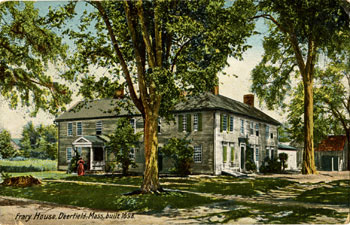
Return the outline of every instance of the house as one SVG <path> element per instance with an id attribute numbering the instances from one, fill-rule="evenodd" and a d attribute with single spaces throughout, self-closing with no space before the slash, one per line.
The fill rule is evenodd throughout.
<path id="1" fill-rule="evenodd" d="M 171 137 L 189 138 L 194 149 L 194 162 L 191 169 L 194 174 L 213 174 L 218 175 L 225 171 L 244 171 L 248 149 L 252 149 L 251 159 L 259 168 L 266 157 L 277 157 L 277 128 L 281 123 L 254 107 L 254 95 L 244 95 L 244 103 L 229 98 L 221 95 L 217 93 L 206 93 L 193 97 L 188 97 L 186 101 L 177 104 L 173 113 L 175 120 L 168 122 L 160 117 L 158 127 L 159 148 L 163 147 Z M 114 131 L 116 122 L 120 117 L 128 117 L 136 132 L 143 131 L 143 120 L 140 113 L 134 108 L 128 110 L 122 109 L 117 112 L 114 107 L 118 101 L 123 101 L 123 99 L 104 99 L 91 101 L 81 102 L 55 119 L 58 125 L 59 135 L 58 170 L 66 170 L 75 148 L 83 157 L 87 161 L 89 170 L 104 170 L 105 164 L 110 158 L 106 151 L 105 146 L 108 141 L 108 135 Z M 139 147 L 135 148 L 133 154 L 138 167 L 129 171 L 142 173 L 144 169 L 144 158 L 143 147 L 141 138 Z M 159 155 L 159 169 L 161 173 L 167 173 L 172 166 L 171 160 Z"/>
<path id="2" fill-rule="evenodd" d="M 340 171 L 347 170 L 347 168 L 349 157 L 349 151 L 348 146 L 347 139 L 345 135 L 331 135 L 325 139 L 321 141 L 321 142 L 315 150 L 315 160 L 316 166 L 318 170 L 331 171 Z"/>
<path id="3" fill-rule="evenodd" d="M 291 146 L 286 144 L 279 143 L 278 146 L 278 155 L 281 153 L 286 153 L 288 156 L 287 163 L 286 161 L 287 166 L 286 170 L 296 170 L 298 169 L 297 162 L 297 155 L 298 151 L 297 148 Z"/>

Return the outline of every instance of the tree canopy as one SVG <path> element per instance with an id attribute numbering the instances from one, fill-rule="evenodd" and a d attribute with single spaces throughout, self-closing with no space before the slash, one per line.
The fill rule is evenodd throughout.
<path id="1" fill-rule="evenodd" d="M 285 98 L 291 89 L 294 80 L 301 80 L 304 91 L 303 95 L 304 109 L 304 148 L 303 173 L 316 173 L 314 162 L 313 127 L 314 129 L 313 114 L 314 106 L 313 89 L 315 70 L 321 51 L 330 57 L 337 52 L 341 51 L 341 43 L 349 37 L 349 19 L 340 1 L 328 0 L 324 1 L 318 0 L 314 1 L 296 0 L 298 1 L 276 0 L 257 0 L 258 13 L 255 18 L 265 18 L 269 26 L 269 31 L 263 42 L 264 54 L 260 63 L 256 66 L 252 72 L 253 83 L 252 88 L 261 100 L 265 101 L 270 109 L 279 106 L 285 107 Z"/>
<path id="2" fill-rule="evenodd" d="M 249 20 L 254 14 L 254 6 L 251 1 L 241 0 L 234 1 L 231 5 L 226 5 L 224 0 L 211 1 L 207 0 L 185 1 L 140 1 L 90 1 L 85 3 L 77 2 L 70 2 L 64 7 L 50 11 L 47 20 L 55 28 L 62 29 L 62 34 L 70 35 L 76 46 L 76 50 L 72 58 L 67 61 L 71 66 L 63 76 L 73 82 L 79 80 L 84 84 L 80 91 L 86 97 L 100 97 L 108 88 L 110 94 L 117 88 L 126 87 L 128 96 L 144 118 L 144 134 L 145 168 L 142 189 L 143 193 L 156 191 L 160 189 L 157 164 L 157 122 L 159 116 L 166 116 L 180 97 L 183 90 L 193 94 L 211 90 L 217 83 L 217 73 L 226 66 L 228 57 L 242 58 L 242 54 L 248 47 L 244 41 L 252 34 L 254 26 L 253 21 Z M 66 29 L 65 23 L 75 16 L 78 12 L 82 12 L 78 29 Z M 95 68 L 103 68 L 107 72 L 101 76 L 89 76 L 95 73 Z"/>
<path id="3" fill-rule="evenodd" d="M 62 84 L 53 81 L 51 74 L 47 74 L 49 63 L 53 63 L 63 61 L 66 55 L 67 46 L 62 44 L 62 38 L 57 36 L 45 23 L 43 18 L 39 16 L 39 10 L 35 9 L 33 2 L 25 2 L 7 1 L 0 4 L 0 91 L 1 95 L 10 101 L 11 107 L 15 108 L 20 103 L 24 106 L 29 107 L 33 106 L 32 112 L 34 116 L 38 110 L 42 109 L 54 114 L 59 113 L 59 106 L 63 106 L 70 101 L 70 92 L 68 88 Z"/>

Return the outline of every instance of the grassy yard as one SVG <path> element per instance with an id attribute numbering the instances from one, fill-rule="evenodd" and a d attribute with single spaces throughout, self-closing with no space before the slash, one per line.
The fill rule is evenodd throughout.
<path id="1" fill-rule="evenodd" d="M 237 202 L 236 201 L 234 205 L 230 202 L 225 206 L 232 209 L 222 213 L 214 213 L 204 216 L 196 217 L 202 221 L 206 217 L 208 223 L 232 223 L 237 220 L 241 218 L 245 218 L 249 217 L 255 221 L 257 221 L 253 223 L 276 224 L 289 224 L 312 223 L 317 223 L 316 221 L 324 216 L 328 217 L 330 222 L 335 223 L 333 222 L 339 223 L 339 221 L 345 222 L 347 215 L 346 213 L 339 213 L 333 209 L 308 208 L 300 206 L 289 206 L 265 204 L 261 204 L 241 202 Z M 211 221 L 214 217 L 219 217 L 219 220 Z"/>
<path id="2" fill-rule="evenodd" d="M 8 187 L 4 186 L 0 187 L 0 195 L 18 197 L 53 202 L 61 204 L 77 206 L 103 210 L 122 210 L 145 211 L 162 211 L 165 207 L 176 208 L 189 208 L 212 203 L 220 201 L 215 199 L 192 194 L 173 193 L 158 195 L 144 195 L 124 196 L 123 194 L 135 190 L 135 188 L 121 187 L 101 185 L 91 184 L 61 183 L 57 182 L 44 182 L 44 185 L 23 188 L 17 187 Z"/>
<path id="3" fill-rule="evenodd" d="M 44 171 L 40 172 L 9 172 L 8 174 L 14 177 L 19 176 L 26 176 L 31 175 L 34 177 L 41 179 L 63 179 L 67 177 L 74 176 L 76 177 L 76 175 L 67 174 L 65 171 Z"/>
<path id="4" fill-rule="evenodd" d="M 53 171 L 57 170 L 57 161 L 55 160 L 49 160 L 33 159 L 29 159 L 21 161 L 17 161 L 3 160 L 4 159 L 0 160 L 0 171 L 11 172 L 30 172 L 49 171 Z"/>
<path id="5" fill-rule="evenodd" d="M 315 188 L 304 192 L 296 198 L 296 200 L 302 202 L 321 203 L 328 204 L 345 205 L 350 206 L 350 191 L 349 184 L 350 180 L 339 180 L 332 182 L 328 183 L 326 187 Z"/>

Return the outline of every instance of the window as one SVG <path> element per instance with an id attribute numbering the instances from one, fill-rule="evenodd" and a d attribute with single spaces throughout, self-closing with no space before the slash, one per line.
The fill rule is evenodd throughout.
<path id="1" fill-rule="evenodd" d="M 270 138 L 273 139 L 273 133 L 270 133 Z"/>
<path id="2" fill-rule="evenodd" d="M 266 125 L 265 136 L 267 140 L 269 137 L 269 127 L 270 126 Z"/>
<path id="3" fill-rule="evenodd" d="M 133 160 L 135 160 L 135 148 L 131 148 L 129 154 L 129 158 Z"/>
<path id="4" fill-rule="evenodd" d="M 98 121 L 97 123 L 96 121 L 96 135 L 101 135 L 102 133 L 102 121 Z"/>
<path id="5" fill-rule="evenodd" d="M 73 134 L 73 122 L 72 124 L 71 122 L 67 124 L 67 134 L 68 136 L 72 136 Z"/>
<path id="6" fill-rule="evenodd" d="M 227 116 L 225 113 L 223 116 L 223 131 L 227 131 Z"/>
<path id="7" fill-rule="evenodd" d="M 82 122 L 78 122 L 76 123 L 77 127 L 77 136 L 82 136 L 83 131 L 82 130 Z"/>
<path id="8" fill-rule="evenodd" d="M 193 117 L 194 122 L 193 125 L 193 129 L 194 131 L 198 131 L 198 114 L 194 114 L 194 119 Z"/>
<path id="9" fill-rule="evenodd" d="M 234 126 L 234 117 L 232 116 L 230 116 L 229 126 L 229 130 L 232 132 L 233 132 Z"/>
<path id="10" fill-rule="evenodd" d="M 66 150 L 66 158 L 68 162 L 70 162 L 72 158 L 72 153 L 73 155 L 72 151 L 72 147 L 67 147 Z"/>
<path id="11" fill-rule="evenodd" d="M 255 151 L 255 161 L 259 161 L 259 146 L 256 146 Z"/>
<path id="12" fill-rule="evenodd" d="M 250 122 L 250 135 L 253 135 L 254 133 L 254 123 L 252 122 Z"/>
<path id="13" fill-rule="evenodd" d="M 161 133 L 161 120 L 162 119 L 158 118 L 158 130 L 157 128 L 158 133 Z"/>
<path id="14" fill-rule="evenodd" d="M 134 119 L 130 119 L 130 124 L 132 127 L 134 131 L 135 134 L 136 132 L 136 120 Z"/>
<path id="15" fill-rule="evenodd" d="M 93 150 L 93 160 L 96 161 L 103 161 L 103 152 L 104 152 L 102 147 L 94 147 Z"/>
<path id="16" fill-rule="evenodd" d="M 181 131 L 186 132 L 187 126 L 187 118 L 185 115 L 183 118 L 182 124 L 183 130 Z"/>
<path id="17" fill-rule="evenodd" d="M 196 146 L 194 146 L 194 162 L 197 163 L 201 163 L 202 161 L 202 146 L 200 145 Z"/>
<path id="18" fill-rule="evenodd" d="M 259 136 L 259 123 L 256 123 L 256 128 L 255 126 L 256 132 L 256 136 Z"/>
<path id="19" fill-rule="evenodd" d="M 269 147 L 266 147 L 266 157 L 269 158 L 270 158 L 270 151 Z"/>
<path id="20" fill-rule="evenodd" d="M 227 146 L 224 145 L 223 148 L 223 162 L 226 163 L 227 161 Z"/>
<path id="21" fill-rule="evenodd" d="M 274 149 L 272 146 L 270 149 L 270 157 L 272 161 L 274 158 Z"/>
<path id="22" fill-rule="evenodd" d="M 241 119 L 241 126 L 240 130 L 241 134 L 244 134 L 244 120 Z"/>

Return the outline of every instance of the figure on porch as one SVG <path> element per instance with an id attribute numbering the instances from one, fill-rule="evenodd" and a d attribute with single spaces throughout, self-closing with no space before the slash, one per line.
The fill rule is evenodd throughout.
<path id="1" fill-rule="evenodd" d="M 77 169 L 78 175 L 79 176 L 83 176 L 84 174 L 84 162 L 82 158 L 83 157 L 80 157 L 78 163 L 77 161 L 78 167 L 78 171 Z"/>

